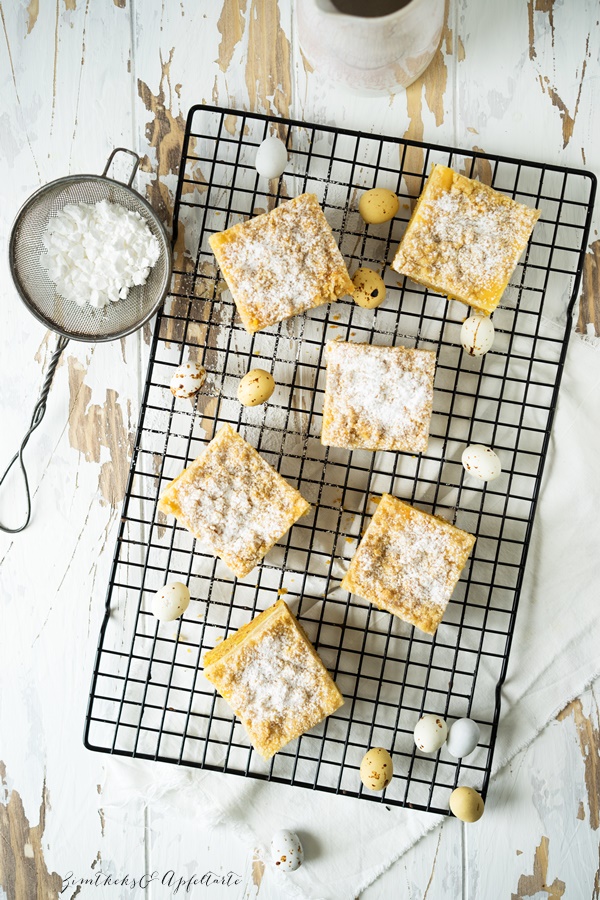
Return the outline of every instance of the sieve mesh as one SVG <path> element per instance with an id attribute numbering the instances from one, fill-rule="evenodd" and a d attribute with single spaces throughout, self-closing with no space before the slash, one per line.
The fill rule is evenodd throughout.
<path id="1" fill-rule="evenodd" d="M 170 279 L 170 249 L 164 229 L 150 206 L 132 188 L 108 178 L 91 175 L 78 175 L 60 179 L 47 185 L 29 199 L 18 214 L 11 236 L 9 251 L 11 270 L 18 291 L 31 312 L 50 329 L 67 337 L 84 341 L 107 341 L 121 337 L 135 330 L 153 315 L 166 293 Z M 41 257 L 45 251 L 42 238 L 50 219 L 57 216 L 66 204 L 75 203 L 94 204 L 103 199 L 140 214 L 160 244 L 160 255 L 145 284 L 132 287 L 127 298 L 97 310 L 89 305 L 81 306 L 60 296 L 41 263 Z"/>

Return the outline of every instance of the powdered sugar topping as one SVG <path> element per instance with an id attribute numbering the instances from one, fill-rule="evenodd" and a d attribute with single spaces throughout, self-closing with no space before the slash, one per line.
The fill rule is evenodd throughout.
<path id="1" fill-rule="evenodd" d="M 458 191 L 449 191 L 431 203 L 432 223 L 431 227 L 433 239 L 440 243 L 451 244 L 456 250 L 456 265 L 460 272 L 483 285 L 489 285 L 491 279 L 497 278 L 499 269 L 504 267 L 507 247 L 506 230 L 510 216 L 506 206 L 496 206 L 477 213 L 465 194 Z"/>
<path id="2" fill-rule="evenodd" d="M 373 449 L 401 449 L 419 452 L 426 448 L 429 422 L 431 414 L 435 357 L 434 352 L 395 347 L 383 347 L 347 342 L 330 342 L 327 347 L 327 371 L 326 404 L 324 415 L 323 442 L 337 446 L 361 447 Z"/>
<path id="3" fill-rule="evenodd" d="M 323 689 L 319 681 L 322 669 L 315 659 L 305 649 L 290 631 L 274 625 L 258 642 L 243 650 L 236 664 L 237 669 L 230 698 L 230 702 L 234 709 L 243 709 L 245 719 L 254 724 L 265 722 L 274 723 L 301 721 L 310 709 L 321 705 Z"/>
<path id="4" fill-rule="evenodd" d="M 259 216 L 216 236 L 211 244 L 245 323 L 253 330 L 275 323 L 322 303 L 337 299 L 353 288 L 331 230 L 315 196 L 311 194 L 303 194 L 267 214 Z"/>
<path id="5" fill-rule="evenodd" d="M 476 203 L 472 196 L 454 188 L 431 202 L 429 208 L 431 236 L 446 256 L 445 262 L 441 254 L 438 260 L 438 267 L 449 272 L 455 269 L 458 276 L 468 280 L 476 290 L 488 288 L 512 272 L 520 254 L 520 247 L 515 250 L 514 241 L 523 226 L 518 206 L 495 202 L 493 196 L 487 192 L 477 192 Z M 525 240 L 528 236 L 528 227 Z"/>
<path id="6" fill-rule="evenodd" d="M 384 495 L 353 558 L 343 585 L 378 606 L 430 633 L 434 632 L 441 619 L 474 542 L 473 536 L 444 521 L 408 505 L 389 495 Z"/>
<path id="7" fill-rule="evenodd" d="M 341 706 L 343 698 L 299 624 L 283 601 L 279 601 L 205 656 L 205 674 L 242 720 L 253 744 L 265 758 L 269 758 L 287 743 L 314 726 Z"/>
<path id="8" fill-rule="evenodd" d="M 414 215 L 401 242 L 393 264 L 395 270 L 431 287 L 488 311 L 494 309 L 526 245 L 539 212 L 515 201 L 482 183 L 465 177 L 444 167 L 435 166 Z"/>
<path id="9" fill-rule="evenodd" d="M 250 571 L 308 507 L 298 491 L 293 488 L 245 441 L 227 425 L 208 446 L 193 466 L 189 477 L 184 477 L 176 485 L 176 499 L 183 522 L 192 532 L 210 545 L 241 578 Z"/>
<path id="10" fill-rule="evenodd" d="M 452 533 L 432 518 L 416 513 L 410 519 L 410 527 L 399 529 L 390 529 L 384 536 L 380 535 L 376 545 L 365 544 L 360 563 L 365 574 L 376 575 L 381 585 L 388 589 L 393 589 L 405 598 L 418 598 L 419 604 L 445 609 L 454 584 L 456 541 Z"/>

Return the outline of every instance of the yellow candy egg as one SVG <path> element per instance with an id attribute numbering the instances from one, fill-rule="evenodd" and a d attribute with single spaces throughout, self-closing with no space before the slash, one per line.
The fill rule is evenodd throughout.
<path id="1" fill-rule="evenodd" d="M 386 294 L 386 288 L 383 280 L 378 273 L 371 269 L 367 268 L 359 268 L 354 275 L 352 280 L 355 288 L 352 294 L 353 299 L 359 306 L 369 309 L 373 309 L 377 307 L 384 301 Z"/>
<path id="2" fill-rule="evenodd" d="M 449 799 L 449 803 L 450 809 L 455 816 L 462 821 L 468 823 L 472 823 L 477 821 L 482 817 L 484 810 L 484 802 L 481 796 L 473 789 L 469 787 L 459 787 L 452 792 Z"/>
<path id="3" fill-rule="evenodd" d="M 362 194 L 359 203 L 359 213 L 367 224 L 378 224 L 386 222 L 394 218 L 399 208 L 399 201 L 397 195 L 393 192 L 387 189 L 381 188 L 374 188 Z"/>
<path id="4" fill-rule="evenodd" d="M 238 386 L 238 398 L 241 403 L 246 406 L 256 406 L 265 402 L 271 397 L 275 387 L 274 379 L 270 373 L 262 369 L 253 369 L 247 373 L 241 380 Z"/>
<path id="5" fill-rule="evenodd" d="M 360 775 L 363 785 L 370 790 L 375 791 L 383 791 L 392 780 L 393 770 L 393 764 L 392 759 L 388 751 L 383 748 L 371 748 L 365 755 L 362 760 L 360 768 Z"/>

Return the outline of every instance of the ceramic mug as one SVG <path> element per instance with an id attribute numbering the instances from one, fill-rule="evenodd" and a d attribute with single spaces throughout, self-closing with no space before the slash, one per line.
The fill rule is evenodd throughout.
<path id="1" fill-rule="evenodd" d="M 301 48 L 308 61 L 319 75 L 359 92 L 369 94 L 394 93 L 407 87 L 421 75 L 433 58 L 440 43 L 444 21 L 445 0 L 357 0 L 297 0 L 298 31 Z M 396 9 L 381 16 L 372 13 L 391 8 Z"/>

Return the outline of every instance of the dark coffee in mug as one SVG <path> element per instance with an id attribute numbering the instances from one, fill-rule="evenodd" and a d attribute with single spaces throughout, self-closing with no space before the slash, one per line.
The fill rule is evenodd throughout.
<path id="1" fill-rule="evenodd" d="M 408 5 L 412 0 L 332 0 L 333 5 L 339 12 L 350 15 L 371 18 L 384 16 L 397 11 Z"/>

